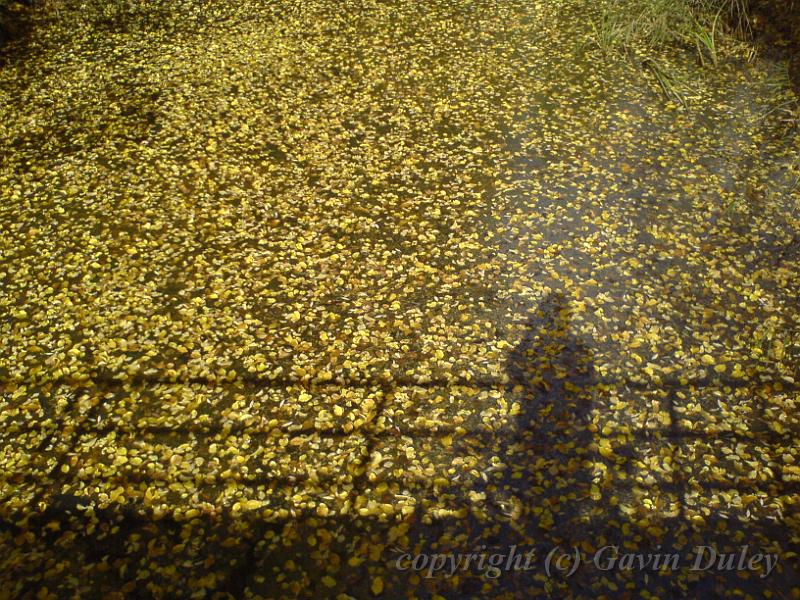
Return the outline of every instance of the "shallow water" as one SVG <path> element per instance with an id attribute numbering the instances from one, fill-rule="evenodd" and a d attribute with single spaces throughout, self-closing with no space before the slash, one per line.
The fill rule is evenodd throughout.
<path id="1" fill-rule="evenodd" d="M 685 107 L 667 100 L 626 58 L 605 57 L 591 40 L 591 2 L 433 2 L 421 13 L 416 3 L 243 3 L 130 5 L 132 14 L 65 4 L 38 27 L 0 71 L 2 338 L 3 587 L 8 594 L 107 595 L 140 590 L 145 597 L 250 593 L 268 597 L 432 597 L 599 596 L 645 590 L 658 597 L 783 592 L 796 583 L 798 362 L 797 139 L 764 114 L 789 94 L 773 85 L 784 64 L 728 60 L 715 71 L 701 70 L 691 54 L 664 55 L 663 60 L 692 83 Z M 781 556 L 774 573 L 599 571 L 585 565 L 572 578 L 547 577 L 542 567 L 491 579 L 474 572 L 428 578 L 395 568 L 401 551 L 466 552 L 476 548 L 534 547 L 540 559 L 557 545 L 591 554 L 608 542 L 643 552 L 658 546 L 687 556 L 699 543 L 727 551 L 746 543 Z"/>

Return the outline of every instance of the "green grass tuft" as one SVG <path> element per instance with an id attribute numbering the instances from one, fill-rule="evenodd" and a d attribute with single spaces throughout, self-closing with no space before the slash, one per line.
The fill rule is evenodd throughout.
<path id="1" fill-rule="evenodd" d="M 669 71 L 665 62 L 652 58 L 658 55 L 658 50 L 668 47 L 682 47 L 695 52 L 700 63 L 707 68 L 715 67 L 719 64 L 723 46 L 729 49 L 735 46 L 734 37 L 750 36 L 749 0 L 602 0 L 601 8 L 593 26 L 594 43 L 605 53 L 620 52 L 635 57 L 645 73 L 650 74 L 664 95 L 685 105 L 684 84 Z"/>
<path id="2" fill-rule="evenodd" d="M 718 57 L 718 41 L 725 22 L 730 31 L 749 32 L 748 0 L 604 0 L 600 15 L 594 25 L 595 41 L 605 51 L 621 47 L 625 49 L 652 49 L 671 44 L 681 44 L 697 48 L 705 62 L 706 57 L 715 65 Z"/>

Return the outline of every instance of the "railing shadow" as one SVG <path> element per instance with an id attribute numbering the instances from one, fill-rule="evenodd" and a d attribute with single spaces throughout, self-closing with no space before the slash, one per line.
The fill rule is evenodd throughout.
<path id="1" fill-rule="evenodd" d="M 768 588 L 778 597 L 796 581 L 797 513 L 769 512 L 769 502 L 798 496 L 800 485 L 777 465 L 783 448 L 796 448 L 795 432 L 756 427 L 744 432 L 681 428 L 677 391 L 772 385 L 719 378 L 691 382 L 663 381 L 654 386 L 670 419 L 659 427 L 605 432 L 602 419 L 609 411 L 604 395 L 613 384 L 631 400 L 649 389 L 642 381 L 610 382 L 597 377 L 592 350 L 573 332 L 571 307 L 565 295 L 552 292 L 528 315 L 520 341 L 509 354 L 502 379 L 456 383 L 502 397 L 509 412 L 494 425 L 465 430 L 457 425 L 403 426 L 387 421 L 393 387 L 453 387 L 453 380 L 349 382 L 371 388 L 377 400 L 359 430 L 267 427 L 252 424 L 186 423 L 180 428 L 95 420 L 102 402 L 80 414 L 65 412 L 61 427 L 42 439 L 36 451 L 45 452 L 61 434 L 63 451 L 40 481 L 25 472 L 3 474 L 7 485 L 32 485 L 37 491 L 26 509 L 3 510 L 2 544 L 8 551 L 4 569 L 18 575 L 14 596 L 34 595 L 43 585 L 56 586 L 58 569 L 86 573 L 85 597 L 134 589 L 143 572 L 154 587 L 136 597 L 188 597 L 202 588 L 221 597 L 335 597 L 337 593 L 369 598 L 374 580 L 380 576 L 386 598 L 439 594 L 443 597 L 592 597 L 612 584 L 621 590 L 647 590 L 664 598 L 721 596 L 731 586 L 755 597 Z M 270 512 L 207 506 L 188 517 L 183 511 L 155 511 L 139 503 L 102 503 L 97 490 L 76 484 L 71 469 L 79 444 L 94 437 L 118 435 L 145 442 L 176 436 L 198 443 L 240 433 L 272 443 L 280 436 L 315 436 L 321 440 L 346 441 L 357 435 L 349 471 L 311 480 L 301 472 L 282 475 L 253 469 L 205 478 L 204 486 L 260 489 L 276 498 Z M 489 578 L 484 568 L 430 571 L 397 567 L 399 556 L 507 553 L 511 547 L 534 552 L 529 570 L 507 570 Z M 735 552 L 746 544 L 754 552 L 781 551 L 779 567 L 764 580 L 755 572 L 689 569 L 696 546 L 713 546 L 719 552 Z M 408 469 L 397 457 L 392 469 L 375 468 L 374 457 L 390 448 L 400 455 L 407 439 L 429 448 L 442 465 L 470 463 L 449 480 Z M 601 569 L 590 563 L 595 552 L 610 545 L 630 553 L 674 553 L 683 557 L 679 570 Z M 769 453 L 770 477 L 703 477 L 704 460 L 743 451 Z M 103 476 L 105 490 L 120 486 L 167 488 L 172 482 L 144 470 L 124 469 Z M 545 572 L 544 561 L 553 548 L 578 549 L 585 563 L 570 576 L 558 569 Z M 312 494 L 333 498 L 330 509 L 294 500 L 284 491 L 304 488 Z M 736 515 L 719 503 L 720 495 L 755 499 L 751 516 L 744 506 Z M 415 500 L 399 509 L 369 510 L 370 502 L 391 506 L 400 496 Z M 110 379 L 98 383 L 105 394 L 126 382 Z M 646 475 L 645 465 L 655 457 L 663 468 Z M 765 417 L 763 405 L 753 411 L 757 420 Z M 703 443 L 707 455 L 691 454 Z M 430 463 L 431 474 L 441 465 Z"/>

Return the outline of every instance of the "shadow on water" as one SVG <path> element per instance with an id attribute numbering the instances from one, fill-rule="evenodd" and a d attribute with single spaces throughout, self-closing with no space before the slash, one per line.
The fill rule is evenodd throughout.
<path id="1" fill-rule="evenodd" d="M 485 564 L 466 568 L 455 588 L 439 593 L 478 598 L 486 594 L 488 584 L 493 594 L 524 598 L 544 590 L 558 598 L 567 589 L 588 591 L 587 584 L 576 579 L 568 582 L 547 581 L 543 579 L 543 562 L 551 549 L 558 545 L 568 548 L 577 543 L 576 528 L 588 526 L 595 503 L 590 498 L 593 473 L 589 465 L 596 457 L 596 444 L 590 429 L 596 382 L 592 351 L 572 330 L 572 309 L 564 292 L 552 291 L 527 315 L 520 340 L 507 356 L 503 391 L 512 415 L 493 440 L 487 442 L 483 459 L 484 477 L 455 501 L 469 504 L 469 512 L 459 526 L 463 538 L 453 538 L 453 522 L 443 522 L 413 531 L 412 537 L 422 540 L 423 551 L 432 554 L 449 552 L 459 557 L 474 552 L 487 558 L 503 554 L 515 567 L 498 575 Z"/>
<path id="2" fill-rule="evenodd" d="M 31 29 L 31 22 L 29 14 L 31 2 L 8 2 L 4 0 L 0 3 L 0 67 L 6 62 L 6 54 L 14 51 L 8 47 L 15 43 L 24 44 L 25 40 Z"/>
<path id="3" fill-rule="evenodd" d="M 510 416 L 493 430 L 468 430 L 441 460 L 473 460 L 475 479 L 449 482 L 449 486 L 422 481 L 403 490 L 418 500 L 413 510 L 387 517 L 350 510 L 323 516 L 312 506 L 291 506 L 282 517 L 266 520 L 258 512 L 204 511 L 190 519 L 168 512 L 156 517 L 147 507 L 131 504 L 86 510 L 96 503 L 92 495 L 41 495 L 26 514 L 6 515 L 0 531 L 4 547 L 14 548 L 5 558 L 4 571 L 17 574 L 13 596 L 32 596 L 43 588 L 80 590 L 85 597 L 130 593 L 137 597 L 199 597 L 242 598 L 253 592 L 263 597 L 372 597 L 377 577 L 383 584 L 382 598 L 432 597 L 455 598 L 594 597 L 610 589 L 650 592 L 665 598 L 722 596 L 731 585 L 758 595 L 768 581 L 769 590 L 790 589 L 796 573 L 789 558 L 766 581 L 754 573 L 709 570 L 691 573 L 692 547 L 711 544 L 721 552 L 735 552 L 747 543 L 755 550 L 789 540 L 785 522 L 761 518 L 742 521 L 708 507 L 700 518 L 687 512 L 688 477 L 681 445 L 688 439 L 713 444 L 717 438 L 709 432 L 680 430 L 673 406 L 680 384 L 664 382 L 671 420 L 660 432 L 638 430 L 609 450 L 606 431 L 598 431 L 598 417 L 608 409 L 603 395 L 615 383 L 599 380 L 591 349 L 573 331 L 573 313 L 567 296 L 552 291 L 527 315 L 519 343 L 508 353 L 502 381 L 476 382 L 475 387 L 504 398 Z M 677 570 L 598 568 L 591 558 L 609 545 L 630 553 L 675 553 L 682 558 Z M 367 469 L 379 443 L 388 443 L 400 433 L 367 431 L 360 470 L 351 478 L 330 482 L 330 491 L 354 498 L 382 484 Z M 634 464 L 664 450 L 674 454 L 672 473 L 655 473 L 651 483 L 666 500 L 662 506 L 641 507 L 641 483 L 634 478 Z M 580 553 L 581 565 L 569 576 L 557 568 L 545 569 L 546 558 L 554 548 Z M 433 429 L 406 433 L 433 444 L 454 431 Z M 727 492 L 743 495 L 764 490 L 732 477 Z M 515 568 L 490 571 L 488 561 L 500 554 Z M 63 570 L 86 573 L 84 580 L 64 583 L 58 574 Z M 268 493 L 281 496 L 281 488 L 298 482 L 266 481 Z M 136 591 L 139 576 L 151 581 L 150 589 Z M 152 476 L 141 472 L 138 485 L 153 485 Z M 387 409 L 379 403 L 373 423 Z M 568 571 L 572 563 L 566 558 L 557 563 Z M 790 485 L 769 492 L 791 493 Z M 256 479 L 238 484 L 264 485 Z"/>
<path id="4" fill-rule="evenodd" d="M 505 390 L 510 400 L 520 404 L 520 413 L 513 424 L 514 436 L 526 454 L 520 457 L 537 462 L 542 456 L 567 464 L 567 471 L 558 475 L 567 475 L 575 489 L 567 497 L 573 499 L 587 495 L 589 480 L 580 465 L 587 459 L 592 437 L 587 428 L 590 424 L 593 396 L 594 370 L 591 350 L 571 332 L 572 311 L 565 296 L 560 292 L 552 292 L 542 301 L 527 321 L 523 338 L 517 347 L 510 353 L 506 366 L 506 374 L 509 380 Z M 541 485 L 540 480 L 531 483 Z M 530 490 L 521 490 L 523 495 Z"/>

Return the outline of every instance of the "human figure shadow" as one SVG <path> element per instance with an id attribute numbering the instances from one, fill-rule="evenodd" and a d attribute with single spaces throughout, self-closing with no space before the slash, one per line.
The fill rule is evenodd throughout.
<path id="1" fill-rule="evenodd" d="M 520 508 L 507 514 L 507 522 L 480 541 L 502 553 L 514 544 L 536 549 L 538 574 L 544 569 L 550 552 L 559 548 L 557 555 L 577 549 L 581 555 L 580 568 L 570 574 L 571 557 L 546 573 L 548 590 L 552 597 L 593 597 L 595 589 L 603 589 L 603 578 L 612 562 L 607 557 L 633 552 L 645 557 L 673 556 L 677 567 L 663 570 L 659 584 L 654 583 L 653 569 L 619 568 L 612 574 L 620 586 L 658 590 L 676 597 L 690 589 L 700 598 L 722 593 L 733 580 L 742 586 L 740 574 L 711 571 L 689 574 L 698 545 L 708 545 L 731 556 L 743 546 L 724 514 L 711 513 L 700 526 L 690 522 L 682 512 L 686 488 L 679 472 L 658 480 L 659 489 L 678 504 L 677 514 L 667 509 L 651 520 L 626 511 L 636 504 L 633 464 L 648 452 L 648 431 L 633 431 L 633 440 L 621 442 L 601 426 L 608 420 L 608 399 L 600 395 L 611 385 L 596 375 L 593 352 L 575 332 L 576 318 L 567 296 L 557 291 L 548 294 L 528 316 L 522 338 L 506 359 L 505 401 L 520 405 L 499 448 L 506 467 L 491 489 L 500 501 Z M 761 519 L 746 523 L 749 540 L 760 540 L 758 548 L 768 548 L 771 541 L 785 538 L 780 524 Z M 508 593 L 515 597 L 526 597 L 530 573 L 506 572 L 498 583 L 497 594 Z M 672 451 L 679 454 L 681 436 L 692 435 L 713 440 L 713 433 L 676 431 L 676 415 L 672 413 L 670 426 L 659 433 L 671 442 Z M 762 580 L 751 576 L 746 585 L 754 593 Z M 795 569 L 787 563 L 781 576 L 790 579 Z M 733 490 L 752 493 L 752 489 L 733 483 Z M 713 483 L 708 483 L 708 494 L 713 495 Z"/>
<path id="2" fill-rule="evenodd" d="M 521 340 L 509 354 L 505 365 L 505 397 L 515 414 L 501 443 L 506 465 L 501 482 L 495 490 L 500 497 L 505 495 L 516 510 L 510 515 L 509 528 L 515 532 L 506 537 L 509 545 L 517 542 L 538 545 L 537 554 L 545 554 L 555 544 L 568 543 L 576 525 L 591 511 L 592 470 L 590 466 L 595 447 L 595 437 L 590 430 L 595 391 L 595 382 L 592 351 L 573 331 L 573 311 L 566 296 L 558 291 L 549 294 L 528 314 Z"/>
<path id="3" fill-rule="evenodd" d="M 524 337 L 509 355 L 506 364 L 505 371 L 508 381 L 506 385 L 507 395 L 521 402 L 523 411 L 513 426 L 521 433 L 530 432 L 533 427 L 540 433 L 558 433 L 586 424 L 592 399 L 579 392 L 589 389 L 593 382 L 592 356 L 590 351 L 580 339 L 571 332 L 572 311 L 564 294 L 560 292 L 551 292 L 526 319 Z"/>
<path id="4" fill-rule="evenodd" d="M 459 528 L 468 541 L 466 545 L 438 546 L 438 551 L 498 553 L 508 553 L 512 547 L 529 552 L 533 550 L 536 558 L 528 567 L 541 570 L 542 560 L 553 546 L 572 547 L 579 523 L 590 524 L 594 502 L 591 498 L 593 472 L 590 466 L 596 446 L 591 428 L 595 383 L 592 352 L 574 332 L 573 311 L 566 296 L 560 292 L 551 292 L 526 316 L 519 341 L 506 358 L 503 380 L 499 385 L 511 415 L 505 425 L 498 428 L 483 449 L 484 478 L 472 481 L 472 488 L 456 495 L 455 503 L 470 507 Z M 492 582 L 494 593 L 509 593 L 516 597 L 526 597 L 533 573 L 529 570 L 511 570 Z M 457 592 L 465 597 L 479 597 L 485 593 L 486 578 L 463 575 Z M 446 539 L 447 524 L 434 524 L 413 532 L 415 539 Z M 474 446 L 462 450 L 465 455 L 476 452 Z"/>

